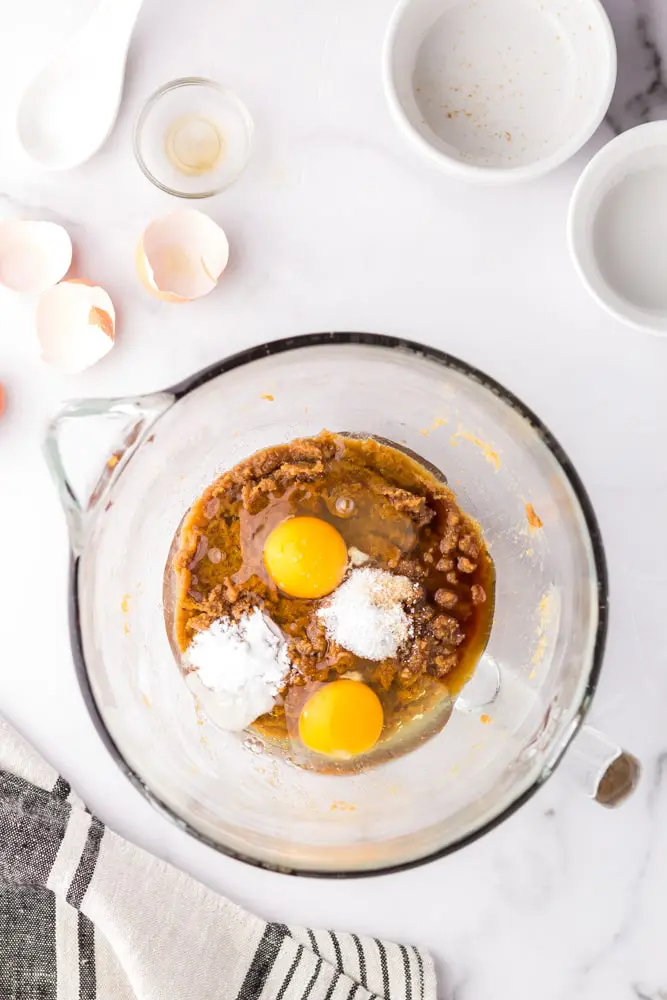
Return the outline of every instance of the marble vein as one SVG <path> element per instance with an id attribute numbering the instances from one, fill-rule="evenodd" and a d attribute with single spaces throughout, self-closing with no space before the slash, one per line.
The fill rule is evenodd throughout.
<path id="1" fill-rule="evenodd" d="M 625 0 L 607 0 L 605 5 L 612 21 L 617 40 L 619 55 L 619 72 L 617 86 L 607 117 L 607 123 L 616 134 L 640 124 L 667 116 L 667 79 L 664 54 L 667 48 L 667 38 L 659 17 L 659 0 L 635 0 L 630 4 Z"/>

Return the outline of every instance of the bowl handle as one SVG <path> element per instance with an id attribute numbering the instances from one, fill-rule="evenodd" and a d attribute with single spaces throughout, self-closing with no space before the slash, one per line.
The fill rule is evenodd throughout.
<path id="1" fill-rule="evenodd" d="M 118 477 L 132 456 L 149 435 L 150 430 L 155 423 L 174 403 L 175 397 L 168 393 L 158 393 L 147 396 L 110 399 L 91 399 L 73 400 L 65 404 L 49 423 L 43 447 L 47 465 L 55 482 L 67 522 L 71 547 L 76 556 L 82 553 L 92 516 L 108 493 L 111 485 Z M 91 430 L 107 425 L 106 439 L 110 428 L 114 428 L 114 442 L 104 455 L 102 446 L 95 453 L 95 444 L 91 450 Z M 96 476 L 94 463 L 97 458 L 101 472 Z M 92 465 L 95 485 L 90 489 Z M 87 482 L 88 486 L 75 484 L 78 480 Z"/>
<path id="2" fill-rule="evenodd" d="M 607 808 L 613 808 L 621 804 L 633 793 L 639 782 L 641 774 L 641 766 L 636 757 L 624 750 L 602 733 L 588 725 L 584 725 L 572 743 L 563 760 L 564 769 L 574 780 L 577 785 L 586 795 Z"/>

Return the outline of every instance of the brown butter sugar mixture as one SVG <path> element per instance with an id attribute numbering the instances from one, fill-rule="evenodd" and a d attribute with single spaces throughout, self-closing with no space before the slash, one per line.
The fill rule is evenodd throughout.
<path id="1" fill-rule="evenodd" d="M 434 686 L 456 694 L 470 677 L 487 642 L 493 613 L 494 569 L 477 523 L 460 510 L 450 489 L 416 461 L 394 447 L 374 439 L 360 439 L 324 432 L 316 436 L 261 450 L 218 478 L 194 504 L 183 525 L 180 546 L 174 565 L 179 583 L 175 620 L 176 641 L 184 653 L 196 632 L 208 628 L 218 617 L 237 619 L 258 606 L 287 634 L 292 668 L 284 693 L 309 681 L 327 681 L 353 670 L 362 672 L 365 682 L 383 692 L 386 731 L 409 720 Z M 313 515 L 333 524 L 347 543 L 371 557 L 368 565 L 406 576 L 420 585 L 420 597 L 412 607 L 413 638 L 394 658 L 376 662 L 361 660 L 329 638 L 316 612 L 326 600 L 300 600 L 280 594 L 263 565 L 263 546 L 273 527 L 292 515 Z M 285 709 L 281 703 L 256 724 L 266 736 L 286 736 Z"/>

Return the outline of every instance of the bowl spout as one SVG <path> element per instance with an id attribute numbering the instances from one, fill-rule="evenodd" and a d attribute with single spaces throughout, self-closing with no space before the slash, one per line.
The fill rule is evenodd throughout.
<path id="1" fill-rule="evenodd" d="M 72 400 L 64 404 L 49 424 L 44 443 L 44 451 L 47 464 L 56 485 L 66 517 L 72 551 L 78 556 L 82 552 L 90 525 L 112 483 L 121 473 L 134 452 L 149 435 L 154 424 L 174 403 L 174 395 L 162 392 L 141 397 Z"/>

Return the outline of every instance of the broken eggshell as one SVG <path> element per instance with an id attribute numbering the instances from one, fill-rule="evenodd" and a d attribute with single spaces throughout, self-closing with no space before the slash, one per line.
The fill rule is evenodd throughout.
<path id="1" fill-rule="evenodd" d="M 151 293 L 164 301 L 185 302 L 202 297 L 214 289 L 228 262 L 229 256 L 229 243 L 223 230 L 205 214 L 195 210 L 177 210 L 150 223 L 141 238 L 137 252 L 137 268 L 141 281 Z"/>
<path id="2" fill-rule="evenodd" d="M 43 360 L 64 374 L 76 374 L 95 364 L 112 349 L 115 336 L 115 312 L 110 297 L 103 289 L 88 282 L 76 279 L 62 282 L 42 293 L 38 303 L 36 317 L 37 333 Z"/>
<path id="3" fill-rule="evenodd" d="M 69 269 L 72 258 L 72 245 L 70 237 L 63 227 L 53 222 L 24 220 L 9 220 L 0 223 L 0 283 L 11 290 L 22 293 L 38 294 L 52 287 L 63 278 Z"/>

